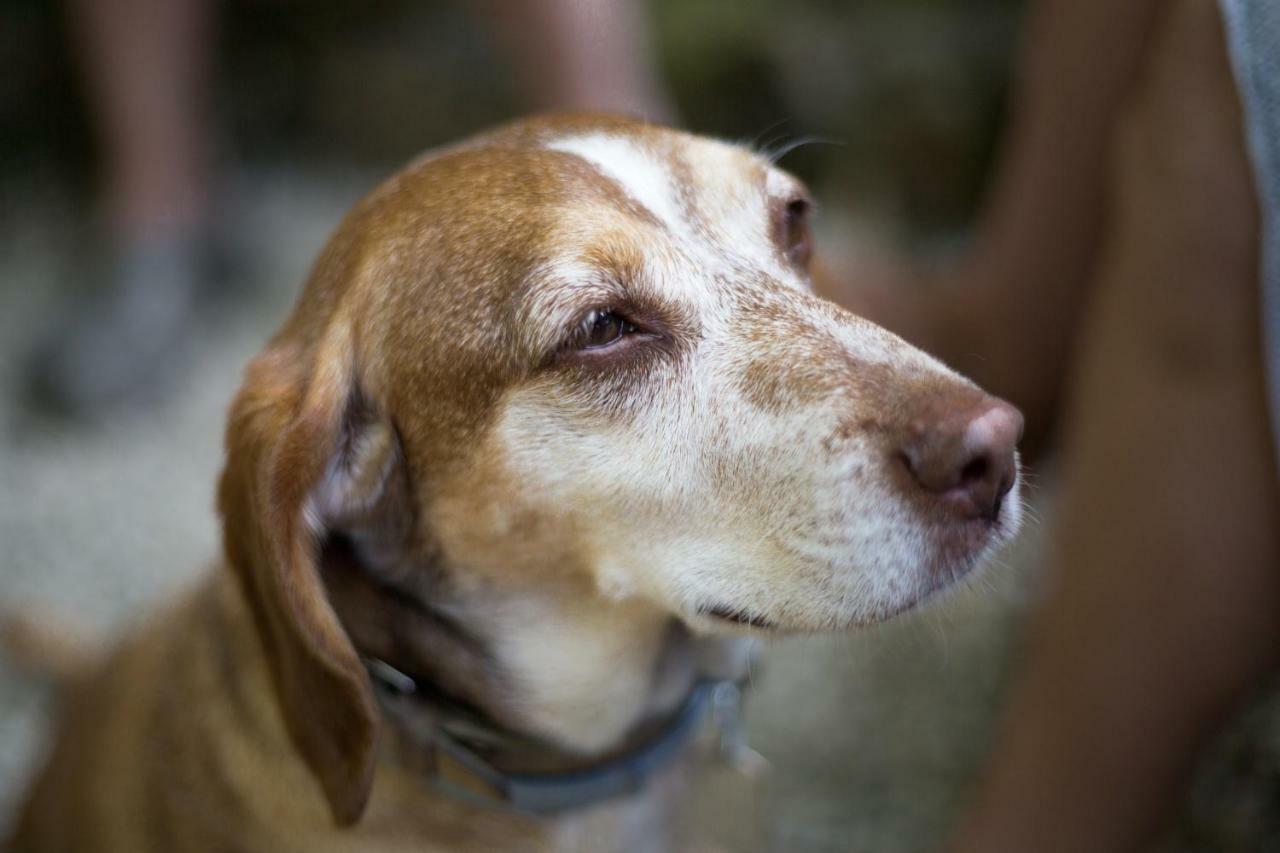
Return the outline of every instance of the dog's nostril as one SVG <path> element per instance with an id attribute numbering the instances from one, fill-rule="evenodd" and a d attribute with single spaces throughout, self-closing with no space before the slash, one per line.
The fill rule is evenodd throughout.
<path id="1" fill-rule="evenodd" d="M 983 479 L 986 475 L 990 464 L 988 460 L 985 456 L 978 456 L 964 466 L 960 473 L 960 480 L 962 484 Z"/>

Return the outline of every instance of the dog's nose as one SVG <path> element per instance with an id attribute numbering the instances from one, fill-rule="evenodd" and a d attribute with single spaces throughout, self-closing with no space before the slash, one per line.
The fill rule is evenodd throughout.
<path id="1" fill-rule="evenodd" d="M 932 401 L 923 415 L 913 420 L 899 453 L 916 484 L 940 498 L 967 517 L 997 520 L 1003 500 L 1014 484 L 1017 474 L 1015 451 L 1023 426 L 1022 416 L 1013 406 L 984 394 Z"/>

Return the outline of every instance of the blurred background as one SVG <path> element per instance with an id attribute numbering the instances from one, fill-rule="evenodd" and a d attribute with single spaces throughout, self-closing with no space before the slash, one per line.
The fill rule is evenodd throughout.
<path id="1" fill-rule="evenodd" d="M 283 318 L 323 240 L 346 209 L 383 176 L 420 151 L 547 105 L 591 97 L 539 71 L 555 40 L 502 2 L 317 3 L 300 0 L 211 0 L 182 24 L 189 36 L 152 74 L 194 65 L 200 99 L 176 108 L 188 121 L 189 164 L 172 167 L 182 191 L 120 200 L 128 158 L 109 128 L 113 84 L 104 78 L 95 1 L 0 0 L 0 536 L 0 607 L 57 615 L 103 641 L 192 580 L 218 551 L 211 493 L 220 464 L 224 414 L 244 364 Z M 1002 124 L 1022 4 L 1011 0 L 654 0 L 637 7 L 653 62 L 640 56 L 642 108 L 694 131 L 772 148 L 804 140 L 782 163 L 810 183 L 820 204 L 818 252 L 848 257 L 906 250 L 920 256 L 945 255 L 965 240 Z M 990 739 L 994 710 L 1036 586 L 1041 526 L 1034 520 L 1020 541 L 975 586 L 936 608 L 849 638 L 787 640 L 768 648 L 748 710 L 753 745 L 774 763 L 762 802 L 772 850 L 929 850 L 951 821 Z M 1280 716 L 1267 693 L 1203 756 L 1196 783 L 1164 850 L 1280 850 Z M 120 341 L 159 337 L 164 347 L 134 354 L 156 380 L 112 396 L 131 404 L 109 406 L 40 365 L 49 341 L 88 321 Z M 42 747 L 51 696 L 38 680 L 19 673 L 0 658 L 0 832 Z M 145 327 L 106 322 L 174 276 L 186 288 Z M 1032 473 L 1033 516 L 1053 514 L 1052 466 Z M 68 366 L 83 375 L 102 364 L 91 347 Z M 143 26 L 159 26 L 155 9 L 142 15 Z"/>

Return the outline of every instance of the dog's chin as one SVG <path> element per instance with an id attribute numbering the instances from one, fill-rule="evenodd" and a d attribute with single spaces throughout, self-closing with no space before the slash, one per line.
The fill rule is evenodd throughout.
<path id="1" fill-rule="evenodd" d="M 908 574 L 917 579 L 910 591 L 889 600 L 862 603 L 851 612 L 834 613 L 819 605 L 815 606 L 812 618 L 798 620 L 735 604 L 729 598 L 705 601 L 683 620 L 698 633 L 740 636 L 780 635 L 848 630 L 876 625 L 940 599 L 988 564 L 995 553 L 1015 535 L 1021 523 L 1021 508 L 1015 493 L 997 519 L 973 519 L 930 526 L 925 537 L 926 544 L 915 565 L 909 567 Z"/>

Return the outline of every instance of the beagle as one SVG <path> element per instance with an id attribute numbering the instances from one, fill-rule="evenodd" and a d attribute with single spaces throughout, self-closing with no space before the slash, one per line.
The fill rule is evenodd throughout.
<path id="1" fill-rule="evenodd" d="M 1017 412 L 891 334 L 810 293 L 810 197 L 800 182 L 749 150 L 624 118 L 581 114 L 525 120 L 422 157 L 368 195 L 338 226 L 287 322 L 249 366 L 230 413 L 218 500 L 226 555 L 201 589 L 134 635 L 70 695 L 57 742 L 17 826 L 16 851 L 643 850 L 671 847 L 698 721 L 740 675 L 744 637 L 856 628 L 909 609 L 974 568 L 1018 527 Z"/>

